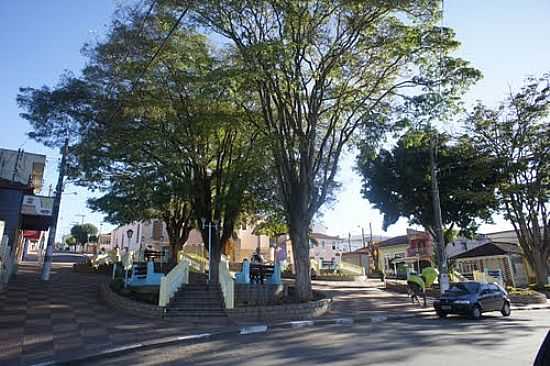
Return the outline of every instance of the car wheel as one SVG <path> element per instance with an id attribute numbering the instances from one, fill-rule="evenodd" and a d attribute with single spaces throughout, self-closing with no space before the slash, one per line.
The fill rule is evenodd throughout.
<path id="1" fill-rule="evenodd" d="M 505 302 L 501 310 L 501 314 L 506 317 L 509 316 L 510 316 L 511 312 L 510 302 Z"/>
<path id="2" fill-rule="evenodd" d="M 447 313 L 446 313 L 442 311 L 437 311 L 437 314 L 439 318 L 443 319 L 447 317 Z"/>
<path id="3" fill-rule="evenodd" d="M 479 320 L 481 317 L 481 309 L 479 305 L 475 305 L 472 309 L 471 314 L 471 318 L 475 320 Z"/>

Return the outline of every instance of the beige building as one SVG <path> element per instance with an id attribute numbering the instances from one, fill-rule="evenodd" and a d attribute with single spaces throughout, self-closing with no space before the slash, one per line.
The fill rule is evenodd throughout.
<path id="1" fill-rule="evenodd" d="M 147 220 L 121 226 L 115 229 L 111 233 L 111 247 L 127 248 L 131 251 L 136 251 L 142 248 L 146 248 L 150 247 L 160 251 L 168 255 L 169 251 L 169 237 L 167 232 L 165 223 L 160 220 Z M 273 251 L 270 246 L 270 241 L 267 236 L 254 234 L 252 225 L 242 225 L 236 233 L 237 237 L 228 248 L 224 248 L 224 250 L 231 260 L 237 262 L 241 262 L 245 258 L 250 258 L 253 253 L 259 248 L 262 255 L 268 260 L 272 260 L 273 256 Z M 209 243 L 203 243 L 202 235 L 199 230 L 193 229 L 190 233 L 189 237 L 184 246 L 185 251 L 207 256 L 206 249 Z"/>

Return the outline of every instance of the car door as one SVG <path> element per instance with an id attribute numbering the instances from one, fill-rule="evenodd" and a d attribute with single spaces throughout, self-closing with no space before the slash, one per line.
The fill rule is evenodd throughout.
<path id="1" fill-rule="evenodd" d="M 501 310 L 504 304 L 504 297 L 500 289 L 494 284 L 489 284 L 488 286 L 491 296 L 492 309 L 493 311 L 497 311 Z"/>
<path id="2" fill-rule="evenodd" d="M 479 295 L 478 299 L 482 309 L 484 312 L 489 311 L 493 311 L 494 306 L 492 302 L 491 296 L 492 296 L 488 287 L 486 284 L 481 284 Z"/>

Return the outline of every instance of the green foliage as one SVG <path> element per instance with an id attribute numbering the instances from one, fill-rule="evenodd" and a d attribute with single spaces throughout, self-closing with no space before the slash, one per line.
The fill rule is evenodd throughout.
<path id="1" fill-rule="evenodd" d="M 500 208 L 506 217 L 513 225 L 525 256 L 536 273 L 538 286 L 543 287 L 549 272 L 548 265 L 550 258 L 550 221 L 548 213 L 550 200 L 550 74 L 546 74 L 539 78 L 529 77 L 519 92 L 513 93 L 496 109 L 489 108 L 479 103 L 468 117 L 467 122 L 470 129 L 470 136 L 479 156 L 492 159 L 497 163 L 495 169 L 499 176 L 497 197 Z"/>
<path id="2" fill-rule="evenodd" d="M 73 246 L 77 244 L 77 240 L 74 236 L 70 235 L 65 238 L 65 242 L 64 243 L 69 246 Z"/>
<path id="3" fill-rule="evenodd" d="M 82 245 L 90 242 L 90 237 L 97 235 L 98 231 L 97 227 L 92 224 L 87 223 L 80 225 L 74 225 L 71 229 L 71 233 L 72 237 L 76 240 L 76 244 Z"/>
<path id="4" fill-rule="evenodd" d="M 409 223 L 421 225 L 433 234 L 435 230 L 432 200 L 430 165 L 430 134 L 424 131 L 410 130 L 397 143 L 391 151 L 382 149 L 374 159 L 361 155 L 358 160 L 358 168 L 363 177 L 362 195 L 384 214 L 384 230 L 402 217 L 409 219 Z M 474 234 L 480 221 L 489 222 L 496 206 L 495 189 L 497 178 L 494 168 L 494 161 L 489 158 L 478 157 L 473 145 L 464 139 L 452 143 L 446 135 L 438 134 L 436 138 L 437 142 L 438 174 L 443 223 L 446 227 L 446 243 L 452 238 L 453 229 L 457 227 L 463 235 Z"/>
<path id="5" fill-rule="evenodd" d="M 44 86 L 38 89 L 28 87 L 20 88 L 17 98 L 17 105 L 25 111 L 19 115 L 30 123 L 32 131 L 28 133 L 29 137 L 49 147 L 62 147 L 66 136 L 72 142 L 76 141 L 86 128 L 90 112 L 90 103 L 93 99 L 87 84 L 68 73 L 62 75 L 60 82 L 55 88 Z"/>
<path id="6" fill-rule="evenodd" d="M 355 140 L 361 140 L 371 146 L 376 146 L 388 131 L 404 123 L 412 95 L 421 94 L 427 102 L 414 104 L 427 108 L 437 103 L 433 90 L 443 89 L 453 96 L 460 95 L 451 88 L 460 88 L 459 78 L 466 84 L 480 75 L 464 61 L 450 57 L 449 53 L 459 45 L 450 29 L 436 27 L 439 16 L 439 1 L 407 1 L 403 2 L 323 0 L 294 2 L 283 2 L 275 0 L 255 1 L 212 1 L 196 2 L 192 8 L 196 21 L 232 41 L 234 46 L 229 50 L 241 66 L 240 90 L 244 106 L 254 116 L 260 116 L 259 127 L 268 139 L 272 156 L 279 198 L 289 229 L 297 266 L 297 289 L 302 300 L 310 299 L 308 248 L 307 230 L 313 218 L 324 204 L 332 199 L 339 184 L 335 179 L 341 154 L 346 145 Z M 440 55 L 444 56 L 446 74 L 434 77 Z"/>

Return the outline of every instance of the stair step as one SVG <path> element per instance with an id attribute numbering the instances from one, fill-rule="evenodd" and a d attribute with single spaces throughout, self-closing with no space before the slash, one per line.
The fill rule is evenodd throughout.
<path id="1" fill-rule="evenodd" d="M 199 313 L 224 313 L 224 307 L 220 306 L 214 307 L 206 307 L 200 308 L 189 306 L 183 306 L 177 305 L 179 306 L 171 306 L 167 308 L 167 312 L 172 312 L 179 311 L 177 312 Z"/>
<path id="2" fill-rule="evenodd" d="M 220 303 L 224 301 L 223 297 L 219 296 L 206 297 L 202 296 L 201 297 L 181 296 L 174 297 L 171 299 L 175 302 L 186 302 L 198 304 L 203 303 L 207 304 L 212 303 Z"/>
<path id="3" fill-rule="evenodd" d="M 165 317 L 175 317 L 196 318 L 219 318 L 223 319 L 228 317 L 225 313 L 221 312 L 214 313 L 214 312 L 209 313 L 207 312 L 198 313 L 198 312 L 193 313 L 185 311 L 177 312 L 178 311 L 175 311 L 171 312 L 167 312 L 165 313 Z"/>

